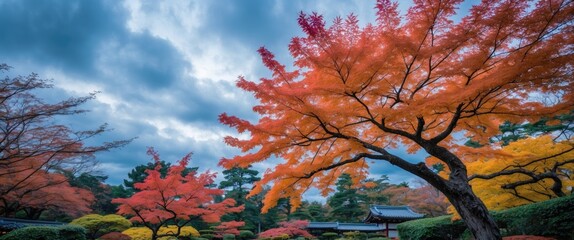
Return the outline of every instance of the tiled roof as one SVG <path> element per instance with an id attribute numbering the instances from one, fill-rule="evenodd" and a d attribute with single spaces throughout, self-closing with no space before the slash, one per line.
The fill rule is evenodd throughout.
<path id="1" fill-rule="evenodd" d="M 308 228 L 337 228 L 339 224 L 338 222 L 309 222 Z"/>
<path id="2" fill-rule="evenodd" d="M 385 218 L 410 219 L 415 219 L 422 218 L 425 216 L 422 214 L 420 214 L 413 211 L 407 206 L 389 206 L 375 205 L 370 207 L 370 215 L 374 216 L 372 217 Z"/>
<path id="3" fill-rule="evenodd" d="M 339 231 L 379 231 L 384 230 L 384 226 L 378 226 L 377 224 L 357 223 L 349 223 L 329 222 L 310 222 L 307 228 L 308 229 L 327 229 Z"/>
<path id="4" fill-rule="evenodd" d="M 339 228 L 338 226 L 337 230 L 348 231 L 380 231 L 385 229 L 384 227 L 377 224 L 356 223 L 339 223 Z"/>

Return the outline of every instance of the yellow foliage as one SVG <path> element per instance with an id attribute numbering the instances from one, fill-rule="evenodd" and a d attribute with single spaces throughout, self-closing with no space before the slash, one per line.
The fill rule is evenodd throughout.
<path id="1" fill-rule="evenodd" d="M 504 171 L 508 171 L 518 169 L 525 170 L 533 174 L 541 174 L 549 171 L 557 165 L 560 165 L 557 172 L 565 175 L 563 176 L 559 175 L 563 183 L 562 190 L 567 193 L 571 190 L 574 185 L 574 181 L 569 177 L 574 170 L 574 163 L 564 164 L 566 161 L 574 159 L 574 154 L 572 142 L 563 142 L 555 143 L 551 136 L 541 136 L 541 137 L 525 139 L 511 143 L 503 148 L 502 152 L 508 155 L 505 157 L 502 155 L 496 158 L 482 159 L 467 164 L 469 175 L 477 174 L 486 175 Z M 533 179 L 525 173 L 512 173 L 514 174 L 500 176 L 490 179 L 485 179 L 475 178 L 470 182 L 475 192 L 484 202 L 490 210 L 499 210 L 522 205 L 534 202 L 542 201 L 557 197 L 551 189 L 554 182 L 550 179 L 544 179 L 535 183 L 519 186 L 514 189 L 503 189 L 502 185 Z M 517 193 L 522 197 L 516 197 Z"/>
<path id="2" fill-rule="evenodd" d="M 129 236 L 134 240 L 147 240 L 151 239 L 152 234 L 151 230 L 145 227 L 133 227 L 121 232 Z M 190 226 L 184 226 L 181 230 L 180 236 L 191 236 L 196 237 L 200 236 L 199 232 L 194 228 Z M 166 227 L 161 227 L 159 231 L 158 230 L 158 235 L 174 233 L 178 232 L 177 231 L 177 227 L 172 225 Z M 170 236 L 168 237 L 164 237 L 158 238 L 162 240 L 167 240 L 176 239 L 178 237 Z"/>

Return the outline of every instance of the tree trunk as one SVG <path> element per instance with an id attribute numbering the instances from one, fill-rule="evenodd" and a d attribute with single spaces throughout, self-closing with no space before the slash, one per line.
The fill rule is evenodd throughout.
<path id="1" fill-rule="evenodd" d="M 473 192 L 468 182 L 461 179 L 452 179 L 447 183 L 450 187 L 450 191 L 444 193 L 456 209 L 473 235 L 478 240 L 498 240 L 502 238 L 498 227 L 492 216 L 489 213 L 485 205 Z"/>

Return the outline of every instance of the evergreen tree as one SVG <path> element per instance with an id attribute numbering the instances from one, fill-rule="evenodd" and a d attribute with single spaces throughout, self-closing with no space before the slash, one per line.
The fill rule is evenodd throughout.
<path id="1" fill-rule="evenodd" d="M 342 174 L 339 178 L 336 184 L 337 192 L 333 196 L 329 197 L 327 202 L 332 209 L 329 215 L 330 219 L 334 221 L 347 222 L 360 222 L 366 214 L 363 207 L 365 203 L 366 197 L 364 194 L 359 193 L 358 189 L 353 187 L 351 176 L 348 174 Z"/>
<path id="2" fill-rule="evenodd" d="M 228 214 L 221 218 L 225 221 L 241 221 L 245 222 L 244 228 L 257 233 L 261 219 L 261 207 L 255 199 L 247 199 L 246 197 L 250 190 L 253 183 L 261 179 L 257 176 L 260 172 L 249 168 L 242 168 L 236 167 L 226 170 L 224 170 L 223 173 L 225 180 L 221 181 L 219 185 L 219 189 L 226 189 L 225 197 L 234 199 L 238 205 L 242 205 L 246 208 L 241 212 Z"/>

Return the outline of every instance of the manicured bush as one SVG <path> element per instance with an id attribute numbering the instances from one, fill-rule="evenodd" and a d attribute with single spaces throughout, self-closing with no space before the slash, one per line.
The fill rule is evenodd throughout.
<path id="1" fill-rule="evenodd" d="M 134 240 L 147 240 L 151 239 L 152 234 L 151 230 L 145 227 L 133 227 L 121 232 L 129 236 Z M 190 226 L 184 226 L 181 230 L 179 237 L 198 237 L 199 235 L 198 231 L 194 228 Z M 158 230 L 158 235 L 160 235 L 169 233 L 173 233 L 177 231 L 177 228 L 174 226 L 169 226 L 167 227 L 161 227 L 159 231 Z M 158 239 L 173 239 L 173 237 L 164 237 Z"/>
<path id="2" fill-rule="evenodd" d="M 64 225 L 66 226 L 59 227 L 57 228 L 59 232 L 60 239 L 63 240 L 86 240 L 86 229 L 82 227 L 78 226 L 68 225 Z"/>
<path id="3" fill-rule="evenodd" d="M 447 216 L 442 216 L 433 218 L 429 218 L 405 222 L 397 225 L 399 236 L 401 240 L 409 240 L 442 239 L 455 239 L 460 237 L 462 233 L 466 230 L 466 227 L 462 221 L 457 221 L 453 223 L 450 215 L 445 215 Z"/>
<path id="4" fill-rule="evenodd" d="M 97 214 L 89 214 L 76 219 L 71 222 L 70 225 L 75 225 L 84 227 L 87 231 L 86 235 L 88 239 L 97 239 L 101 236 L 107 233 L 112 232 L 120 232 L 126 230 L 132 226 L 131 222 L 122 216 L 113 214 L 105 215 L 105 216 Z"/>
<path id="5" fill-rule="evenodd" d="M 19 239 L 37 240 L 41 239 L 48 240 L 59 240 L 59 233 L 57 228 L 51 227 L 37 226 L 39 227 L 28 227 L 20 228 L 10 232 L 4 236 L 0 237 L 0 240 L 21 240 Z"/>
<path id="6" fill-rule="evenodd" d="M 493 211 L 491 213 L 501 230 L 502 236 L 522 235 L 545 236 L 560 239 L 574 239 L 574 194 L 566 197 L 558 198 L 542 202 L 530 204 L 500 211 Z M 404 240 L 415 239 L 464 239 L 469 238 L 468 234 L 463 235 L 466 229 L 464 222 L 460 220 L 452 222 L 449 215 L 439 217 L 423 219 L 405 222 L 397 225 L 400 239 Z"/>
<path id="7" fill-rule="evenodd" d="M 214 238 L 216 236 L 213 234 L 201 234 L 200 237 L 205 238 L 210 240 Z"/>
<path id="8" fill-rule="evenodd" d="M 256 237 L 254 233 L 252 231 L 246 230 L 240 230 L 240 234 L 239 234 L 238 238 L 242 240 L 254 239 Z"/>
<path id="9" fill-rule="evenodd" d="M 214 232 L 213 230 L 209 229 L 204 229 L 197 231 L 201 234 L 199 235 L 208 234 L 213 234 Z"/>
<path id="10" fill-rule="evenodd" d="M 502 231 L 505 236 L 518 235 L 524 235 L 545 236 L 554 237 L 560 239 L 574 239 L 574 194 L 566 197 L 558 198 L 542 202 L 530 204 L 501 211 L 494 212 L 493 215 Z"/>
<path id="11" fill-rule="evenodd" d="M 57 227 L 37 226 L 32 227 L 26 227 L 17 229 L 1 237 L 0 236 L 0 240 L 18 240 L 22 239 L 33 240 L 85 240 L 85 229 L 81 227 L 73 226 L 61 226 Z"/>
<path id="12" fill-rule="evenodd" d="M 369 239 L 374 238 L 382 238 L 380 237 L 384 238 L 387 237 L 386 234 L 387 233 L 381 232 L 376 232 L 372 233 L 368 233 L 367 235 Z"/>
<path id="13" fill-rule="evenodd" d="M 133 239 L 129 236 L 120 232 L 112 232 L 105 234 L 100 237 L 99 240 L 129 240 Z"/>
<path id="14" fill-rule="evenodd" d="M 224 234 L 222 239 L 225 240 L 233 240 L 237 239 L 235 237 L 235 235 L 231 234 Z"/>
<path id="15" fill-rule="evenodd" d="M 337 238 L 338 236 L 338 234 L 333 232 L 326 232 L 321 235 L 321 239 L 326 240 L 332 240 Z"/>

